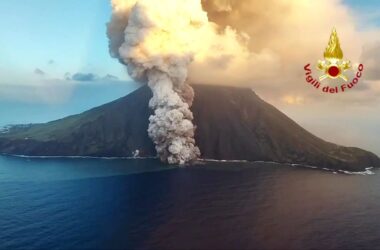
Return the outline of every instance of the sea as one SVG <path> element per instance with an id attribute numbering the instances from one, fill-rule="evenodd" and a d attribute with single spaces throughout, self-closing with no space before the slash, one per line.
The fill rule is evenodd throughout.
<path id="1" fill-rule="evenodd" d="M 202 161 L 194 165 L 182 167 L 162 165 L 157 159 L 107 159 L 85 158 L 36 158 L 0 156 L 0 249 L 264 249 L 380 249 L 380 172 L 372 169 L 362 173 L 346 173 L 273 163 L 263 163 Z"/>

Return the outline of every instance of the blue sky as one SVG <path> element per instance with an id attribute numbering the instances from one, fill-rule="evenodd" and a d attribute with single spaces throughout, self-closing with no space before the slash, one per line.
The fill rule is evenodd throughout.
<path id="1" fill-rule="evenodd" d="M 126 80 L 127 76 L 121 65 L 109 56 L 105 31 L 105 25 L 110 16 L 111 8 L 108 0 L 87 0 L 83 1 L 73 0 L 1 0 L 0 5 L 0 71 L 6 71 L 6 79 L 1 80 L 10 82 L 20 74 L 25 75 L 32 74 L 36 68 L 40 69 L 51 77 L 60 78 L 67 72 L 73 73 L 78 72 L 96 72 L 100 75 L 112 74 Z"/>
<path id="2" fill-rule="evenodd" d="M 111 14 L 110 0 L 1 0 L 0 6 L 0 126 L 7 124 L 38 122 L 44 122 L 80 112 L 123 96 L 135 89 L 136 85 L 132 84 L 123 66 L 116 60 L 110 57 L 108 50 L 108 40 L 106 36 L 106 26 Z M 66 82 L 62 79 L 67 71 L 74 77 L 76 73 L 95 74 L 100 78 L 108 74 L 118 77 L 119 81 L 102 80 L 85 82 Z M 36 69 L 44 74 L 35 74 Z M 41 85 L 46 87 L 40 88 L 36 87 Z"/>
<path id="3" fill-rule="evenodd" d="M 361 27 L 359 28 L 366 29 L 370 27 L 379 27 L 380 25 L 380 2 L 377 0 L 343 0 L 343 3 L 348 5 L 354 13 L 354 16 L 361 21 Z"/>

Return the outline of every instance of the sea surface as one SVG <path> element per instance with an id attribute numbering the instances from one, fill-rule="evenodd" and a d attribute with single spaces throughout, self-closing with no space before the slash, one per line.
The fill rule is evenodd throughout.
<path id="1" fill-rule="evenodd" d="M 194 166 L 182 168 L 164 166 L 154 159 L 137 160 L 119 159 L 35 159 L 0 156 L 0 249 L 285 249 L 380 249 L 380 172 L 373 175 L 355 175 L 267 163 L 219 162 L 204 162 Z"/>

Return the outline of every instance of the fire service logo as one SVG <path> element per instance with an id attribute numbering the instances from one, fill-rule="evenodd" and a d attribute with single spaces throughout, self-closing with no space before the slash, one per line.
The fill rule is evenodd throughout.
<path id="1" fill-rule="evenodd" d="M 344 60 L 343 54 L 335 27 L 330 36 L 329 42 L 327 47 L 324 53 L 324 60 L 319 60 L 316 67 L 321 75 L 316 79 L 312 74 L 311 66 L 309 62 L 304 68 L 306 77 L 306 82 L 316 89 L 326 93 L 337 94 L 335 93 L 345 92 L 353 88 L 358 84 L 359 80 L 362 76 L 363 71 L 364 67 L 363 64 L 357 64 L 354 70 L 349 60 Z M 356 74 L 349 80 L 348 74 L 352 75 L 356 70 Z"/>

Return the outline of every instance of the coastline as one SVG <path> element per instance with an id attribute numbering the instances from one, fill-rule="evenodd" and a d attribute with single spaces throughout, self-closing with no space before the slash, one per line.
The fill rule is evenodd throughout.
<path id="1" fill-rule="evenodd" d="M 349 171 L 340 169 L 336 170 L 337 169 L 322 168 L 315 166 L 307 165 L 292 163 L 285 163 L 269 161 L 258 161 L 236 160 L 226 160 L 208 159 L 198 159 L 199 162 L 208 162 L 231 163 L 260 163 L 267 164 L 282 165 L 290 167 L 296 167 L 313 169 L 331 172 L 333 174 L 339 174 L 337 173 L 352 175 L 375 175 L 375 172 L 371 171 L 375 167 L 369 167 L 365 168 L 365 171 Z M 88 159 L 111 160 L 135 160 L 154 159 L 158 159 L 158 157 L 152 157 L 154 156 L 146 157 L 138 157 L 140 156 L 132 157 L 107 157 L 85 156 L 34 156 L 20 155 L 4 154 L 0 154 L 0 156 L 13 157 L 31 159 Z"/>

